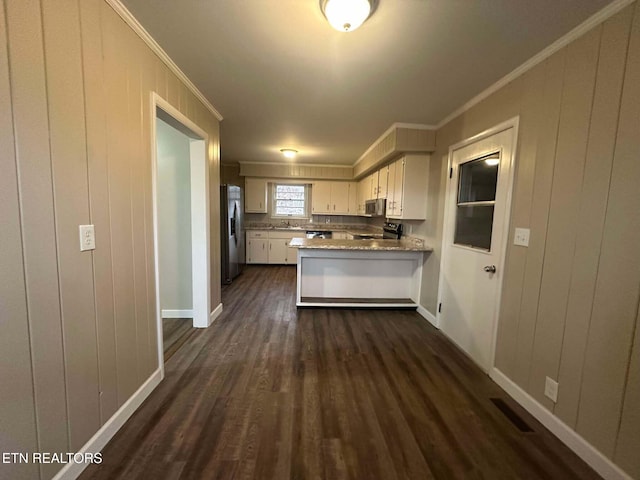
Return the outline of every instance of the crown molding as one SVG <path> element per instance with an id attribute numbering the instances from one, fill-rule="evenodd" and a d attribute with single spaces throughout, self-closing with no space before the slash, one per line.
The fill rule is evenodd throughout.
<path id="1" fill-rule="evenodd" d="M 446 117 L 436 125 L 436 129 L 439 129 L 466 111 L 470 109 L 491 95 L 551 56 L 596 26 L 602 23 L 636 0 L 615 0 L 547 47 L 476 96 L 464 104 Z"/>
<path id="2" fill-rule="evenodd" d="M 124 5 L 118 0 L 104 0 L 127 24 L 167 66 L 189 89 L 202 103 L 220 122 L 224 119 L 218 111 L 173 61 L 157 42 L 153 38 Z"/>

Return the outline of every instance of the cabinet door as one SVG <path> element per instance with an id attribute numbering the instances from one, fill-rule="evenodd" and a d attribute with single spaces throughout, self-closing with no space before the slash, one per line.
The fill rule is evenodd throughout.
<path id="1" fill-rule="evenodd" d="M 273 264 L 287 264 L 287 252 L 288 244 L 290 240 L 284 239 L 279 238 L 279 239 L 269 239 L 268 263 Z"/>
<path id="2" fill-rule="evenodd" d="M 388 186 L 389 166 L 386 166 L 379 170 L 378 175 L 378 192 L 377 197 L 378 199 L 383 198 L 387 198 Z"/>
<path id="3" fill-rule="evenodd" d="M 267 182 L 265 179 L 245 178 L 245 212 L 250 213 L 267 213 Z"/>
<path id="4" fill-rule="evenodd" d="M 374 200 L 378 198 L 378 186 L 379 174 L 377 171 L 370 175 L 370 192 L 368 198 L 368 199 L 372 199 Z"/>
<path id="5" fill-rule="evenodd" d="M 386 206 L 385 215 L 388 217 L 393 217 L 394 213 L 395 184 L 396 166 L 395 162 L 388 166 L 387 179 L 387 183 L 388 187 L 387 189 Z"/>
<path id="6" fill-rule="evenodd" d="M 325 181 L 320 181 L 316 182 L 313 182 L 311 194 L 312 198 L 312 214 L 327 214 L 331 213 L 331 182 Z"/>
<path id="7" fill-rule="evenodd" d="M 357 212 L 360 216 L 365 214 L 365 203 L 367 198 L 367 194 L 369 187 L 369 179 L 370 178 L 366 177 L 358 182 L 358 197 Z"/>
<path id="8" fill-rule="evenodd" d="M 332 233 L 332 238 L 335 239 L 344 240 L 348 238 L 347 235 L 347 233 L 345 232 L 340 231 L 340 232 L 335 231 L 333 232 Z"/>
<path id="9" fill-rule="evenodd" d="M 331 214 L 349 214 L 349 182 L 331 182 Z"/>
<path id="10" fill-rule="evenodd" d="M 349 199 L 348 206 L 348 215 L 358 215 L 358 182 L 349 182 L 349 190 L 348 195 Z"/>
<path id="11" fill-rule="evenodd" d="M 392 215 L 395 217 L 402 215 L 403 197 L 404 168 L 404 159 L 400 159 L 393 163 L 395 164 L 394 178 Z"/>
<path id="12" fill-rule="evenodd" d="M 247 264 L 263 264 L 268 263 L 268 240 L 260 238 L 247 238 Z"/>

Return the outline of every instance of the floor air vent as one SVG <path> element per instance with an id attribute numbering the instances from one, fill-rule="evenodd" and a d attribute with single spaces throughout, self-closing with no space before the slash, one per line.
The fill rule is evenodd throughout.
<path id="1" fill-rule="evenodd" d="M 491 398 L 491 400 L 494 404 L 511 422 L 514 425 L 522 432 L 533 432 L 534 430 L 515 412 L 500 398 Z"/>

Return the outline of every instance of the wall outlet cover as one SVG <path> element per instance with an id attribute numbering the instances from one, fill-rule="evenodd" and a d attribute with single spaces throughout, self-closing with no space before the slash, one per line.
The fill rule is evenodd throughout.
<path id="1" fill-rule="evenodd" d="M 550 378 L 546 377 L 544 394 L 555 403 L 557 402 L 558 389 L 559 383 Z"/>
<path id="2" fill-rule="evenodd" d="M 529 243 L 530 229 L 526 228 L 515 228 L 514 241 L 514 245 L 523 246 L 528 247 Z"/>
<path id="3" fill-rule="evenodd" d="M 80 251 L 94 250 L 96 248 L 95 243 L 95 234 L 94 225 L 79 225 L 80 243 Z"/>

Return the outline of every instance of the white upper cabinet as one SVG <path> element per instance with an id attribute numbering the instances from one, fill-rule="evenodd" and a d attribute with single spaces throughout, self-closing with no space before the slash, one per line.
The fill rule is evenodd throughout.
<path id="1" fill-rule="evenodd" d="M 378 178 L 377 199 L 387 199 L 389 170 L 389 166 L 385 166 L 378 171 Z"/>
<path id="2" fill-rule="evenodd" d="M 358 208 L 358 182 L 349 182 L 348 187 L 349 185 L 348 197 L 349 201 L 348 202 L 348 215 L 359 215 Z"/>
<path id="3" fill-rule="evenodd" d="M 331 182 L 327 181 L 318 181 L 313 183 L 311 192 L 312 202 L 311 201 L 312 209 L 312 214 L 331 214 Z"/>
<path id="4" fill-rule="evenodd" d="M 353 208 L 350 212 L 350 185 L 354 182 L 341 182 L 317 181 L 312 184 L 312 189 L 311 193 L 312 199 L 312 214 L 343 215 L 354 215 L 356 209 L 355 202 Z"/>
<path id="5" fill-rule="evenodd" d="M 387 218 L 399 219 L 425 220 L 427 216 L 427 193 L 428 189 L 430 156 L 423 154 L 408 154 L 389 164 L 386 212 Z"/>
<path id="6" fill-rule="evenodd" d="M 245 212 L 250 213 L 267 213 L 267 180 L 265 179 L 253 178 L 245 177 Z"/>

